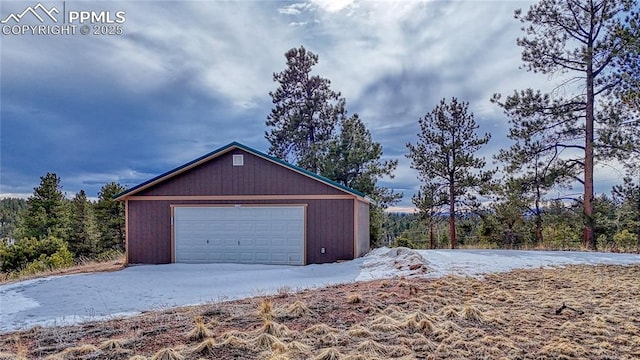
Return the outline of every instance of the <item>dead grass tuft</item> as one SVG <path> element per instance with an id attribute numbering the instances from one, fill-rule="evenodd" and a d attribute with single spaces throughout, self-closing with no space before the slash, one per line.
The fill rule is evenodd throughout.
<path id="1" fill-rule="evenodd" d="M 383 324 L 394 325 L 398 326 L 402 324 L 401 323 L 400 321 L 390 316 L 386 315 L 380 315 L 371 321 L 371 324 Z"/>
<path id="2" fill-rule="evenodd" d="M 363 302 L 363 298 L 361 294 L 359 294 L 355 293 L 357 294 L 352 294 L 348 296 L 347 302 L 350 304 L 356 304 L 361 303 Z"/>
<path id="3" fill-rule="evenodd" d="M 452 320 L 459 319 L 460 315 L 457 308 L 453 306 L 445 306 L 437 313 L 443 318 Z"/>
<path id="4" fill-rule="evenodd" d="M 384 314 L 394 317 L 396 319 L 404 319 L 406 310 L 396 305 L 388 305 L 383 311 Z"/>
<path id="5" fill-rule="evenodd" d="M 328 348 L 326 348 L 321 350 L 320 354 L 313 359 L 317 360 L 341 360 L 343 356 L 336 348 L 332 347 Z"/>
<path id="6" fill-rule="evenodd" d="M 310 327 L 304 330 L 304 333 L 314 335 L 325 335 L 331 333 L 336 333 L 340 331 L 323 323 L 320 324 L 317 324 Z"/>
<path id="7" fill-rule="evenodd" d="M 219 338 L 226 340 L 226 339 L 233 338 L 243 338 L 247 337 L 248 334 L 245 333 L 237 330 L 229 330 L 219 335 Z"/>
<path id="8" fill-rule="evenodd" d="M 311 347 L 301 342 L 297 341 L 293 341 L 291 342 L 286 344 L 285 350 L 292 353 L 297 354 L 304 354 L 308 353 L 311 349 Z"/>
<path id="9" fill-rule="evenodd" d="M 390 291 L 392 292 L 379 292 L 376 296 L 380 298 L 381 299 L 387 299 L 393 297 L 401 297 L 401 295 L 396 292 Z"/>
<path id="10" fill-rule="evenodd" d="M 408 339 L 407 344 L 411 349 L 417 352 L 431 352 L 436 349 L 437 345 L 432 341 L 428 338 L 422 335 L 418 335 L 418 337 Z"/>
<path id="11" fill-rule="evenodd" d="M 148 360 L 148 358 L 142 355 L 136 355 L 129 357 L 128 360 Z"/>
<path id="12" fill-rule="evenodd" d="M 160 350 L 159 351 L 155 353 L 151 359 L 152 360 L 184 360 L 184 358 L 179 352 L 172 348 L 168 348 Z"/>
<path id="13" fill-rule="evenodd" d="M 195 326 L 187 335 L 188 339 L 195 341 L 199 341 L 209 337 L 213 336 L 213 334 L 205 325 L 201 316 L 198 316 L 194 318 Z"/>
<path id="14" fill-rule="evenodd" d="M 433 333 L 438 340 L 443 341 L 443 339 L 449 338 L 451 334 L 456 334 L 462 329 L 458 325 L 453 322 L 449 320 L 442 323 L 437 326 Z"/>
<path id="15" fill-rule="evenodd" d="M 97 346 L 101 350 L 112 350 L 121 349 L 123 345 L 123 341 L 118 339 L 112 339 L 104 341 Z"/>
<path id="16" fill-rule="evenodd" d="M 262 326 L 257 331 L 258 334 L 267 334 L 279 337 L 287 336 L 291 332 L 289 328 L 285 325 L 276 323 L 269 320 L 264 322 Z"/>
<path id="17" fill-rule="evenodd" d="M 374 335 L 369 330 L 361 325 L 353 325 L 348 331 L 348 335 L 354 337 L 362 337 L 366 338 L 371 337 Z"/>
<path id="18" fill-rule="evenodd" d="M 238 348 L 242 349 L 247 347 L 248 344 L 247 341 L 241 338 L 234 336 L 230 336 L 226 338 L 221 342 L 217 344 L 216 345 L 217 348 Z"/>
<path id="19" fill-rule="evenodd" d="M 257 315 L 259 319 L 264 321 L 269 320 L 273 320 L 274 316 L 273 302 L 269 299 L 262 299 L 258 307 L 257 311 Z"/>
<path id="20" fill-rule="evenodd" d="M 292 317 L 299 317 L 307 315 L 312 313 L 312 312 L 307 305 L 303 302 L 298 300 L 289 306 L 288 306 L 286 310 L 288 315 Z"/>
<path id="21" fill-rule="evenodd" d="M 435 329 L 435 325 L 430 321 L 426 319 L 422 320 L 418 322 L 414 318 L 410 318 L 402 325 L 410 332 L 419 332 L 432 333 Z"/>
<path id="22" fill-rule="evenodd" d="M 266 360 L 291 360 L 291 357 L 285 353 L 283 353 L 275 352 L 277 353 L 269 352 L 264 353 L 266 354 L 264 358 Z"/>
<path id="23" fill-rule="evenodd" d="M 319 338 L 319 343 L 326 346 L 328 345 L 329 346 L 333 345 L 338 344 L 340 340 L 337 334 L 338 333 L 327 333 Z"/>
<path id="24" fill-rule="evenodd" d="M 384 345 L 378 343 L 372 340 L 365 340 L 357 347 L 357 351 L 362 354 L 369 356 L 381 356 L 386 357 L 388 353 L 388 348 Z"/>
<path id="25" fill-rule="evenodd" d="M 284 354 L 286 351 L 286 346 L 284 342 L 277 342 L 273 344 L 271 350 L 275 353 L 280 354 Z"/>
<path id="26" fill-rule="evenodd" d="M 209 355 L 213 355 L 214 352 L 218 345 L 213 339 L 210 338 L 203 341 L 193 348 L 192 353 L 196 354 Z"/>
<path id="27" fill-rule="evenodd" d="M 68 348 L 63 351 L 60 355 L 65 358 L 70 357 L 76 357 L 89 354 L 96 352 L 101 350 L 99 348 L 93 345 L 87 344 L 83 345 Z"/>
<path id="28" fill-rule="evenodd" d="M 420 322 L 424 320 L 427 320 L 434 323 L 435 319 L 433 317 L 421 311 L 416 311 L 412 313 L 411 313 L 407 316 L 406 320 L 408 320 L 412 319 L 417 322 Z"/>
<path id="29" fill-rule="evenodd" d="M 464 306 L 460 314 L 461 317 L 466 320 L 481 323 L 485 323 L 487 320 L 483 313 L 476 307 L 473 305 L 467 305 L 465 306 Z"/>
<path id="30" fill-rule="evenodd" d="M 268 334 L 261 334 L 255 338 L 253 342 L 253 343 L 257 348 L 264 349 L 271 349 L 275 346 L 279 348 L 281 343 L 283 347 L 284 345 L 278 338 L 272 335 Z"/>
<path id="31" fill-rule="evenodd" d="M 584 348 L 573 341 L 571 341 L 564 339 L 558 339 L 560 340 L 553 341 L 547 345 L 543 346 L 537 354 L 545 358 L 554 359 L 574 359 L 578 357 L 584 357 L 587 353 Z"/>

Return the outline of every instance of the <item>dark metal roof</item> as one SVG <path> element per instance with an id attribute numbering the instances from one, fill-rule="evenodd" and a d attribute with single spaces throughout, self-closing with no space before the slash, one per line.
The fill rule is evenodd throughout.
<path id="1" fill-rule="evenodd" d="M 297 172 L 301 173 L 322 182 L 351 194 L 364 198 L 367 196 L 358 191 L 345 186 L 327 178 L 297 166 L 288 163 L 278 158 L 266 154 L 245 145 L 235 142 L 231 143 L 211 152 L 189 162 L 178 167 L 168 171 L 116 195 L 114 199 L 120 199 L 125 196 L 132 195 L 152 185 L 163 181 L 179 173 L 186 170 L 194 165 L 203 161 L 212 159 L 233 149 L 238 148 L 255 155 L 266 159 Z"/>

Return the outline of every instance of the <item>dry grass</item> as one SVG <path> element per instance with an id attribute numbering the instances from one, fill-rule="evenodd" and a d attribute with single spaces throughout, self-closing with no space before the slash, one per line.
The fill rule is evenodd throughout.
<path id="1" fill-rule="evenodd" d="M 330 326 L 323 323 L 319 324 L 317 324 L 310 327 L 304 330 L 305 334 L 318 335 L 326 335 L 331 333 L 335 333 L 339 332 L 339 330 L 331 327 Z"/>
<path id="2" fill-rule="evenodd" d="M 285 325 L 276 323 L 272 321 L 268 320 L 263 323 L 263 324 L 257 331 L 258 334 L 267 334 L 279 337 L 287 336 L 291 332 L 289 328 Z"/>
<path id="3" fill-rule="evenodd" d="M 164 349 L 160 350 L 156 353 L 154 355 L 151 359 L 152 360 L 182 360 L 185 358 L 179 352 L 174 349 L 170 348 L 166 348 L 168 349 Z"/>
<path id="4" fill-rule="evenodd" d="M 273 320 L 274 316 L 274 312 L 273 301 L 270 299 L 263 299 L 260 303 L 256 312 L 256 314 L 260 320 L 264 320 L 265 321 L 269 320 Z"/>
<path id="5" fill-rule="evenodd" d="M 342 355 L 336 348 L 333 347 L 329 348 L 322 349 L 318 356 L 317 356 L 313 359 L 317 360 L 340 360 L 342 357 Z"/>
<path id="6" fill-rule="evenodd" d="M 218 346 L 214 340 L 210 338 L 203 341 L 193 348 L 192 353 L 196 354 L 207 355 L 211 355 L 215 353 L 215 350 Z"/>
<path id="7" fill-rule="evenodd" d="M 274 346 L 279 347 L 284 347 L 284 344 L 275 336 L 268 334 L 260 334 L 254 339 L 253 344 L 257 347 L 261 349 L 270 349 L 274 347 Z"/>
<path id="8" fill-rule="evenodd" d="M 295 318 L 311 314 L 312 312 L 309 308 L 304 302 L 297 300 L 292 304 L 286 307 L 286 310 L 284 315 L 287 317 L 291 317 Z"/>
<path id="9" fill-rule="evenodd" d="M 200 315 L 194 318 L 195 326 L 187 335 L 190 340 L 199 341 L 209 337 L 213 336 L 212 331 L 208 329 L 204 323 L 203 319 Z"/>
<path id="10" fill-rule="evenodd" d="M 101 262 L 95 261 L 84 261 L 77 265 L 71 267 L 45 271 L 33 274 L 29 273 L 0 273 L 0 285 L 2 285 L 24 280 L 40 278 L 52 276 L 78 274 L 100 272 L 109 272 L 121 270 L 125 267 L 125 257 L 123 255 L 116 259 Z"/>
<path id="11" fill-rule="evenodd" d="M 350 304 L 358 304 L 363 302 L 363 298 L 361 294 L 359 294 L 355 293 L 357 294 L 352 294 L 347 298 L 347 302 Z"/>
<path id="12" fill-rule="evenodd" d="M 488 275 L 483 280 L 450 276 L 438 279 L 389 280 L 347 284 L 271 297 L 262 297 L 147 313 L 138 317 L 66 327 L 40 328 L 0 335 L 0 359 L 163 359 L 167 360 L 228 359 L 416 359 L 639 359 L 640 353 L 640 265 L 628 266 L 575 266 L 557 269 L 518 270 L 509 273 Z M 355 293 L 368 301 L 355 305 L 344 301 Z M 413 285 L 420 290 L 420 296 L 409 290 Z M 557 313 L 564 302 L 568 307 Z M 217 324 L 209 329 L 203 324 Z"/>
<path id="13" fill-rule="evenodd" d="M 348 335 L 353 337 L 357 337 L 368 338 L 373 336 L 373 333 L 369 330 L 361 325 L 355 325 L 348 330 Z"/>

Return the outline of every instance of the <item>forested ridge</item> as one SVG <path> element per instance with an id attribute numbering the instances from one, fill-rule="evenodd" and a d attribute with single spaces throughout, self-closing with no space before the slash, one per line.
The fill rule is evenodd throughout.
<path id="1" fill-rule="evenodd" d="M 54 173 L 48 173 L 40 178 L 40 184 L 27 199 L 8 198 L 0 200 L 0 270 L 5 273 L 19 273 L 28 274 L 71 266 L 77 263 L 89 260 L 107 260 L 119 257 L 124 251 L 125 232 L 124 203 L 114 200 L 115 195 L 125 190 L 123 186 L 113 182 L 104 185 L 99 192 L 97 201 L 90 201 L 82 189 L 71 199 L 67 198 L 63 192 L 60 178 Z"/>

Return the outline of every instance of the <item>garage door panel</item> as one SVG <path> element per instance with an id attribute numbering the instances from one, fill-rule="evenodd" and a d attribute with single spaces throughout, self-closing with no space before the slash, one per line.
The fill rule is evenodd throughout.
<path id="1" fill-rule="evenodd" d="M 271 207 L 176 207 L 174 211 L 175 262 L 227 262 L 281 264 L 304 264 L 304 206 L 273 206 Z"/>

